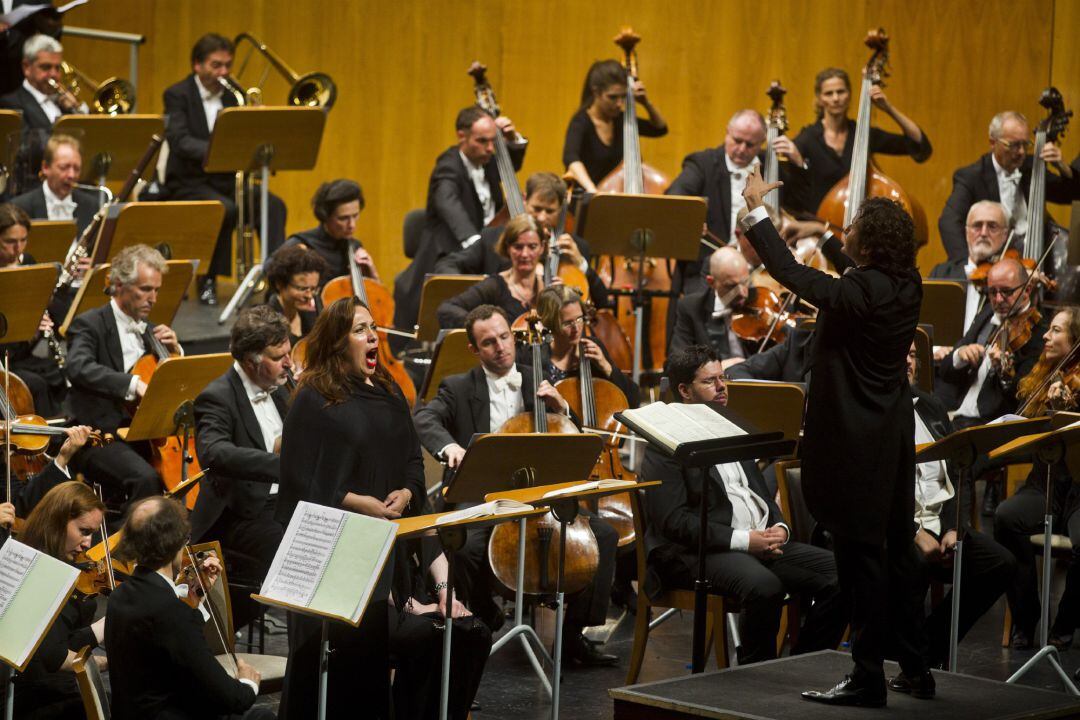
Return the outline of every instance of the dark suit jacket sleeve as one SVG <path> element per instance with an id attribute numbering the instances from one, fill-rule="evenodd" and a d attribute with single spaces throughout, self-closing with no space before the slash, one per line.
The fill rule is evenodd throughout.
<path id="1" fill-rule="evenodd" d="M 738 380 L 783 380 L 783 370 L 791 345 L 785 341 L 765 351 L 753 354 L 743 362 L 731 366 L 725 372 L 729 379 Z"/>
<path id="2" fill-rule="evenodd" d="M 967 253 L 965 227 L 967 214 L 971 206 L 976 200 L 976 194 L 971 179 L 962 167 L 953 174 L 953 189 L 946 202 L 938 221 L 939 232 L 944 246 L 950 259 L 964 257 Z"/>
<path id="3" fill-rule="evenodd" d="M 680 173 L 664 193 L 669 195 L 690 196 L 703 196 L 705 192 L 705 170 L 698 161 L 699 154 L 688 155 L 684 160 Z"/>
<path id="4" fill-rule="evenodd" d="M 409 450 L 410 458 L 406 469 L 404 486 L 411 492 L 411 499 L 403 515 L 417 515 L 423 512 L 427 499 L 424 463 L 418 431 L 414 423 L 410 424 L 411 438 L 409 438 Z M 402 394 L 402 401 L 405 406 L 404 412 L 408 413 L 408 406 Z"/>
<path id="5" fill-rule="evenodd" d="M 15 486 L 13 502 L 16 508 L 17 516 L 25 518 L 41 500 L 47 492 L 57 485 L 71 479 L 58 468 L 55 462 L 51 462 L 44 470 L 28 479 L 25 483 L 19 483 Z"/>
<path id="6" fill-rule="evenodd" d="M 189 127 L 187 111 L 187 100 L 184 95 L 184 84 L 167 89 L 164 95 L 165 113 L 167 117 L 166 136 L 169 143 L 169 152 L 177 154 L 188 161 L 203 163 L 210 141 L 194 137 Z"/>
<path id="7" fill-rule="evenodd" d="M 450 429 L 455 427 L 458 401 L 452 388 L 443 380 L 440 384 L 436 397 L 416 410 L 414 414 L 414 422 L 420 442 L 434 457 L 446 446 L 457 442 Z"/>
<path id="8" fill-rule="evenodd" d="M 429 192 L 432 206 L 440 218 L 450 230 L 458 245 L 481 231 L 474 225 L 465 207 L 466 198 L 461 197 L 460 182 L 471 183 L 456 154 L 441 157 L 433 172 L 430 183 Z"/>
<path id="9" fill-rule="evenodd" d="M 478 241 L 467 247 L 444 256 L 435 263 L 433 272 L 447 274 L 478 274 L 483 272 L 484 266 L 486 247 L 482 241 Z"/>
<path id="10" fill-rule="evenodd" d="M 645 481 L 661 480 L 662 484 L 651 491 L 647 499 L 648 521 L 658 534 L 669 542 L 688 548 L 698 548 L 700 533 L 700 520 L 698 510 L 689 507 L 683 468 L 674 460 L 667 458 L 652 448 L 647 448 L 642 473 Z M 732 527 L 711 521 L 707 525 L 706 549 L 712 551 L 725 551 L 730 549 Z M 713 502 L 716 497 L 714 488 Z M 706 477 L 706 482 L 712 482 Z"/>
<path id="11" fill-rule="evenodd" d="M 202 465 L 212 469 L 217 478 L 228 477 L 251 481 L 270 483 L 278 482 L 280 474 L 279 456 L 256 448 L 239 446 L 233 440 L 235 433 L 235 425 L 241 421 L 233 403 L 213 392 L 204 391 L 195 400 L 196 433 L 196 449 Z"/>
<path id="12" fill-rule="evenodd" d="M 190 677 L 192 691 L 202 697 L 206 706 L 215 709 L 221 714 L 241 714 L 254 704 L 256 697 L 250 687 L 231 677 L 225 669 L 215 658 L 203 635 L 203 618 L 199 612 L 181 603 L 177 603 L 167 623 L 163 622 L 162 629 L 168 628 L 168 632 L 160 633 L 159 638 L 172 666 L 181 669 L 180 677 Z"/>
<path id="13" fill-rule="evenodd" d="M 492 276 L 464 291 L 456 296 L 441 303 L 437 310 L 437 317 L 440 328 L 462 328 L 469 311 L 483 304 L 501 305 L 499 296 L 497 283 Z"/>
<path id="14" fill-rule="evenodd" d="M 694 329 L 695 323 L 692 304 L 697 304 L 688 301 L 688 298 L 696 297 L 696 295 L 686 296 L 678 300 L 676 310 L 676 323 L 669 346 L 668 354 L 670 355 L 687 348 L 696 342 Z"/>
<path id="15" fill-rule="evenodd" d="M 94 315 L 82 314 L 75 318 L 68 331 L 69 347 L 67 359 L 67 372 L 72 384 L 102 390 L 118 400 L 123 400 L 127 394 L 132 375 L 114 370 L 97 362 L 100 344 L 105 342 L 105 338 Z"/>

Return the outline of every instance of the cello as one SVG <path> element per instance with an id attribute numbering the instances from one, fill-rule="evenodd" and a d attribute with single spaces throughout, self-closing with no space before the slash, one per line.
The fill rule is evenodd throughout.
<path id="1" fill-rule="evenodd" d="M 623 162 L 597 185 L 598 191 L 631 194 L 663 194 L 670 182 L 669 178 L 642 162 L 634 88 L 638 73 L 636 46 L 640 39 L 630 28 L 624 28 L 614 40 L 624 53 L 627 76 L 626 104 L 623 119 Z M 666 330 L 669 298 L 655 295 L 671 292 L 671 269 L 666 259 L 646 257 L 642 268 L 637 257 L 614 257 L 609 259 L 611 270 L 605 280 L 610 288 L 636 289 L 640 278 L 644 274 L 644 290 L 650 299 L 644 309 L 648 340 L 644 344 L 642 355 L 643 363 L 653 368 L 662 367 L 666 359 Z M 635 321 L 631 300 L 626 297 L 619 297 L 616 314 L 625 335 L 633 338 Z M 620 365 L 620 369 L 628 372 L 633 368 Z"/>
<path id="2" fill-rule="evenodd" d="M 544 515 L 527 519 L 524 537 L 526 543 L 524 585 L 522 592 L 530 594 L 549 594 L 555 592 L 558 575 L 558 550 L 561 535 L 560 524 L 550 512 Z M 566 549 L 563 592 L 571 594 L 585 588 L 595 575 L 599 558 L 598 544 L 586 517 L 580 515 L 567 526 Z M 504 523 L 494 527 L 489 541 L 488 555 L 493 574 L 508 590 L 517 591 L 517 567 L 521 534 L 517 523 Z M 535 397 L 533 410 L 511 417 L 498 428 L 497 433 L 577 433 L 578 429 L 567 416 L 548 412 L 542 399 Z M 527 329 L 518 336 L 529 345 L 531 355 L 533 388 L 538 388 L 543 379 L 541 360 L 541 346 L 548 342 L 549 335 L 534 310 L 528 318 Z"/>
<path id="3" fill-rule="evenodd" d="M 926 244 L 928 237 L 926 216 L 922 206 L 896 182 L 878 169 L 869 154 L 872 109 L 871 88 L 874 84 L 884 87 L 883 81 L 887 74 L 889 36 L 882 27 L 868 32 L 864 42 L 873 51 L 863 71 L 850 172 L 829 190 L 817 209 L 817 216 L 836 227 L 846 228 L 850 225 L 863 201 L 868 197 L 885 197 L 900 203 L 914 220 L 916 240 L 919 247 Z"/>
<path id="4" fill-rule="evenodd" d="M 1048 111 L 1047 117 L 1042 120 L 1037 128 L 1032 156 L 1032 171 L 1027 202 L 1027 228 L 1024 243 L 1023 258 L 1030 260 L 1038 260 L 1043 254 L 1046 246 L 1045 241 L 1046 163 L 1040 156 L 1047 142 L 1056 143 L 1067 127 L 1072 111 L 1066 111 L 1061 93 L 1054 87 L 1047 87 L 1040 96 L 1039 104 Z M 1052 260 L 1049 265 L 1052 270 L 1056 265 Z"/>

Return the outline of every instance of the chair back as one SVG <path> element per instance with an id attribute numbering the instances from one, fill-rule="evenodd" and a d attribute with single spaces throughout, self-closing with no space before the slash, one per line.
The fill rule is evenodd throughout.
<path id="1" fill-rule="evenodd" d="M 403 223 L 403 250 L 407 259 L 414 259 L 420 246 L 425 222 L 425 209 L 421 208 L 409 211 L 405 216 Z"/>
<path id="2" fill-rule="evenodd" d="M 92 720 L 109 720 L 111 713 L 108 696 L 99 667 L 92 657 L 90 646 L 85 646 L 77 654 L 73 663 L 73 667 L 87 719 Z"/>
<path id="3" fill-rule="evenodd" d="M 433 351 L 430 364 L 419 389 L 418 396 L 425 403 L 435 399 L 441 380 L 448 376 L 469 371 L 478 364 L 477 358 L 469 351 L 467 333 L 464 329 L 454 329 L 442 332 Z"/>

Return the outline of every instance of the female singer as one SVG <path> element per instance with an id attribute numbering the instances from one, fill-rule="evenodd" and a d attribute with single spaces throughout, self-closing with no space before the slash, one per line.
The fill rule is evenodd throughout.
<path id="1" fill-rule="evenodd" d="M 95 649 L 104 639 L 104 617 L 94 623 L 95 601 L 73 595 L 64 605 L 57 620 L 36 651 L 26 671 L 16 676 L 15 718 L 83 719 L 85 714 L 72 666 L 76 652 L 87 645 Z M 81 482 L 69 481 L 56 486 L 46 494 L 30 514 L 19 537 L 21 542 L 62 561 L 73 562 L 79 554 L 90 548 L 92 535 L 100 529 L 105 507 L 91 489 Z M 94 659 L 103 671 L 106 667 L 106 657 L 95 654 Z"/>
<path id="2" fill-rule="evenodd" d="M 282 248 L 271 257 L 266 275 L 273 291 L 267 304 L 284 315 L 289 324 L 289 334 L 292 345 L 308 334 L 314 326 L 317 317 L 322 308 L 319 293 L 320 286 L 319 279 L 327 264 L 318 253 L 302 245 L 294 245 Z"/>
<path id="3" fill-rule="evenodd" d="M 544 326 L 552 332 L 552 341 L 549 348 L 543 350 L 544 375 L 553 385 L 567 377 L 577 375 L 579 365 L 578 346 L 583 346 L 585 355 L 589 359 L 595 377 L 609 380 L 623 392 L 631 408 L 640 405 L 640 390 L 636 384 L 616 367 L 611 361 L 606 348 L 598 338 L 584 338 L 584 332 L 588 321 L 579 292 L 570 286 L 559 284 L 547 288 L 541 293 L 537 302 L 537 311 Z M 527 365 L 532 361 L 519 356 L 518 361 Z"/>
<path id="4" fill-rule="evenodd" d="M 1036 626 L 1041 616 L 1035 568 L 1036 558 L 1030 537 L 1043 531 L 1047 482 L 1047 465 L 1036 460 L 1024 485 L 997 507 L 994 522 L 994 538 L 1013 553 L 1017 561 L 1017 573 L 1007 595 L 1013 619 L 1012 645 L 1016 648 L 1031 648 Z M 1080 335 L 1080 306 L 1064 306 L 1056 313 L 1044 338 L 1045 343 L 1041 356 L 1029 374 L 1020 380 L 1017 395 L 1021 403 L 1029 403 L 1024 415 L 1033 417 L 1061 410 L 1075 410 L 1080 403 L 1080 378 L 1075 358 L 1059 369 L 1063 359 L 1073 351 Z M 1071 644 L 1074 630 L 1080 622 L 1080 512 L 1080 490 L 1073 482 L 1063 459 L 1050 468 L 1053 489 L 1052 508 L 1055 534 L 1068 534 L 1072 545 L 1072 560 L 1066 578 L 1066 584 L 1050 634 L 1050 643 L 1064 649 Z"/>
<path id="5" fill-rule="evenodd" d="M 378 361 L 378 338 L 370 312 L 356 297 L 339 299 L 321 313 L 308 337 L 307 364 L 283 427 L 281 461 L 281 488 L 277 505 L 277 518 L 287 523 L 299 501 L 307 501 L 389 520 L 418 512 L 425 502 L 424 471 L 419 442 L 404 395 Z M 353 717 L 363 709 L 364 717 L 383 718 L 389 717 L 389 632 L 387 607 L 395 561 L 392 554 L 358 629 L 334 623 L 329 633 L 333 654 L 329 676 L 328 717 Z M 321 622 L 292 612 L 288 615 L 290 648 L 281 704 L 289 718 L 310 717 L 316 708 Z"/>
<path id="6" fill-rule="evenodd" d="M 595 193 L 597 184 L 616 168 L 623 159 L 623 114 L 625 110 L 626 82 L 626 69 L 614 59 L 594 62 L 586 76 L 579 109 L 570 120 L 564 144 L 563 163 L 586 193 Z M 662 137 L 668 130 L 666 122 L 647 97 L 644 85 L 639 81 L 635 81 L 634 90 L 636 101 L 647 111 L 648 119 L 638 118 L 639 134 L 646 137 Z"/>
<path id="7" fill-rule="evenodd" d="M 489 304 L 502 308 L 512 320 L 536 305 L 536 300 L 542 289 L 542 279 L 539 273 L 540 263 L 545 255 L 546 241 L 542 239 L 542 232 L 534 219 L 528 215 L 522 215 L 509 221 L 494 248 L 496 253 L 510 260 L 510 267 L 489 277 L 440 305 L 437 311 L 440 328 L 461 328 L 469 311 L 483 304 Z"/>
<path id="8" fill-rule="evenodd" d="M 849 173 L 854 143 L 856 122 L 847 117 L 851 98 L 851 84 L 847 72 L 838 68 L 826 68 L 816 75 L 814 90 L 816 99 L 817 122 L 802 128 L 794 142 L 805 161 L 809 176 L 809 186 L 806 193 L 806 207 L 799 209 L 814 215 L 821 202 L 835 184 Z M 904 130 L 902 135 L 887 132 L 875 127 L 870 129 L 869 152 L 891 155 L 909 154 L 917 163 L 925 162 L 931 155 L 932 149 L 929 139 L 916 123 L 902 113 L 889 102 L 880 86 L 872 85 L 871 98 L 874 105 L 889 115 Z"/>

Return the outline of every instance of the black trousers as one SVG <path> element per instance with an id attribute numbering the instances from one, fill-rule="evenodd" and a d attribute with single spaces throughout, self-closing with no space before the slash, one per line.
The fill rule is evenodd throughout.
<path id="1" fill-rule="evenodd" d="M 150 450 L 146 442 L 128 443 L 118 440 L 109 444 L 101 447 L 84 446 L 74 457 L 72 464 L 78 472 L 82 472 L 91 482 L 96 482 L 116 494 L 123 494 L 129 502 L 140 498 L 162 493 L 163 486 L 161 478 L 147 460 Z"/>
<path id="2" fill-rule="evenodd" d="M 68 390 L 63 377 L 52 358 L 40 359 L 32 357 L 11 362 L 12 373 L 24 381 L 32 397 L 36 414 L 46 418 L 53 418 L 61 416 L 63 412 L 62 404 Z"/>
<path id="3" fill-rule="evenodd" d="M 209 267 L 205 269 L 200 268 L 198 273 L 210 276 L 229 275 L 231 271 L 232 234 L 236 227 L 238 216 L 234 193 L 224 193 L 209 185 L 187 186 L 170 189 L 169 199 L 174 200 L 218 200 L 225 206 L 225 213 Z M 283 244 L 287 212 L 284 202 L 276 195 L 269 193 L 268 223 L 266 244 L 268 257 Z M 260 232 L 259 217 L 260 195 L 256 193 L 253 205 L 255 214 L 252 218 L 256 232 Z"/>
<path id="4" fill-rule="evenodd" d="M 961 641 L 971 628 L 997 601 L 1010 585 L 1016 570 L 1016 560 L 1010 552 L 990 536 L 980 532 L 968 531 L 964 538 L 963 551 L 958 636 Z M 933 608 L 926 622 L 926 630 L 929 646 L 929 660 L 935 667 L 948 660 L 948 647 L 951 624 L 952 590 L 951 586 L 942 601 Z M 928 560 L 925 554 L 918 552 L 921 579 L 917 593 L 924 597 L 931 580 L 952 583 L 952 566 Z"/>
<path id="5" fill-rule="evenodd" d="M 792 654 L 835 648 L 840 643 L 847 620 L 847 612 L 839 589 L 836 568 L 832 554 L 823 549 L 798 542 L 785 544 L 782 556 L 763 560 L 741 551 L 712 553 L 706 556 L 706 575 L 711 592 L 737 598 L 741 605 L 739 663 L 743 664 L 776 658 L 776 638 L 782 608 L 786 593 L 807 595 L 812 603 Z M 657 568 L 666 583 L 675 587 L 692 588 L 697 575 L 697 553 L 687 553 L 678 555 L 678 560 Z"/>
<path id="6" fill-rule="evenodd" d="M 435 626 L 435 617 L 399 612 L 390 604 L 390 649 L 396 671 L 393 685 L 394 713 L 395 720 L 424 720 L 438 716 L 441 683 L 443 631 Z M 474 617 L 453 619 L 452 630 L 451 670 L 449 688 L 449 717 L 458 720 L 466 720 L 476 694 L 491 647 L 491 632 L 483 622 Z"/>

